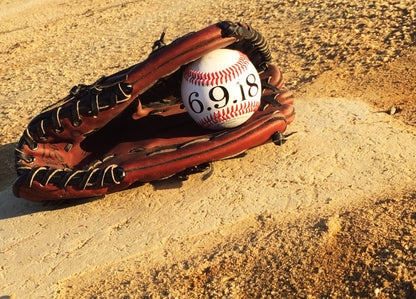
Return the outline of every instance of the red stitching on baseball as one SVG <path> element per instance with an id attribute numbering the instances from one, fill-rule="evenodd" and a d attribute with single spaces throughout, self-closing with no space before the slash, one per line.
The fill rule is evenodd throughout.
<path id="1" fill-rule="evenodd" d="M 212 126 L 222 122 L 248 113 L 257 111 L 258 107 L 260 106 L 260 102 L 250 101 L 245 101 L 234 106 L 228 107 L 214 113 L 203 118 L 198 121 L 198 124 L 206 128 L 208 128 Z"/>
<path id="2" fill-rule="evenodd" d="M 233 65 L 223 70 L 218 71 L 214 72 L 200 72 L 187 68 L 183 75 L 184 79 L 192 84 L 200 86 L 211 86 L 216 85 L 223 84 L 234 79 L 238 77 L 247 70 L 249 64 L 249 60 L 247 56 L 239 51 L 239 58 L 237 62 Z"/>

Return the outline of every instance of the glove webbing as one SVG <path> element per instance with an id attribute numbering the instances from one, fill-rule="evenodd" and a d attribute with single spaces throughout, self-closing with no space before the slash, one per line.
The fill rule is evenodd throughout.
<path id="1" fill-rule="evenodd" d="M 238 23 L 232 23 L 225 21 L 218 24 L 218 25 L 223 31 L 223 36 L 230 36 L 238 38 L 241 41 L 231 45 L 227 48 L 234 49 L 238 49 L 246 54 L 253 63 L 259 73 L 267 69 L 267 64 L 271 62 L 272 56 L 270 50 L 266 41 L 264 37 L 257 31 L 253 29 L 249 26 L 247 28 Z M 242 43 L 245 45 L 242 48 Z"/>

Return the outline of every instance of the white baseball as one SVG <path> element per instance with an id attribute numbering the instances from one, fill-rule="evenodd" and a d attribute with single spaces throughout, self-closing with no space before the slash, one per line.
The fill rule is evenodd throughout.
<path id="1" fill-rule="evenodd" d="M 232 128 L 240 125 L 247 121 L 252 115 L 259 108 L 261 100 L 261 84 L 258 72 L 246 55 L 236 50 L 224 49 L 218 49 L 209 53 L 192 63 L 185 69 L 182 80 L 181 91 L 183 102 L 190 116 L 200 125 L 205 128 L 216 129 Z"/>

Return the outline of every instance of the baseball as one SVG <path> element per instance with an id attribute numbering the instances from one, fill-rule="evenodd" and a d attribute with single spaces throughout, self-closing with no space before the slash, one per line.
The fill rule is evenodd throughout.
<path id="1" fill-rule="evenodd" d="M 181 92 L 184 105 L 190 115 L 200 126 L 211 129 L 217 130 L 236 127 L 246 122 L 259 107 L 261 100 L 261 84 L 258 72 L 246 55 L 236 50 L 224 49 L 217 49 L 203 56 L 186 67 L 184 71 L 181 87 Z"/>

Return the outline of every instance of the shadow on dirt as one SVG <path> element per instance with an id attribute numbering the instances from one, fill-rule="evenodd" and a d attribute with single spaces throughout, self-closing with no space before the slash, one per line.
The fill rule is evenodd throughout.
<path id="1" fill-rule="evenodd" d="M 79 199 L 59 200 L 55 201 L 35 202 L 30 201 L 25 199 L 15 197 L 12 191 L 12 187 L 11 186 L 5 190 L 0 191 L 0 220 L 12 218 L 36 213 L 41 212 L 58 210 L 87 203 L 99 199 L 103 198 L 103 196 L 99 197 L 87 198 Z"/>
<path id="2" fill-rule="evenodd" d="M 11 143 L 6 145 L 0 146 L 0 191 L 1 191 L 5 189 L 13 183 L 16 178 L 16 174 L 14 166 L 14 151 L 17 145 L 17 143 Z"/>

